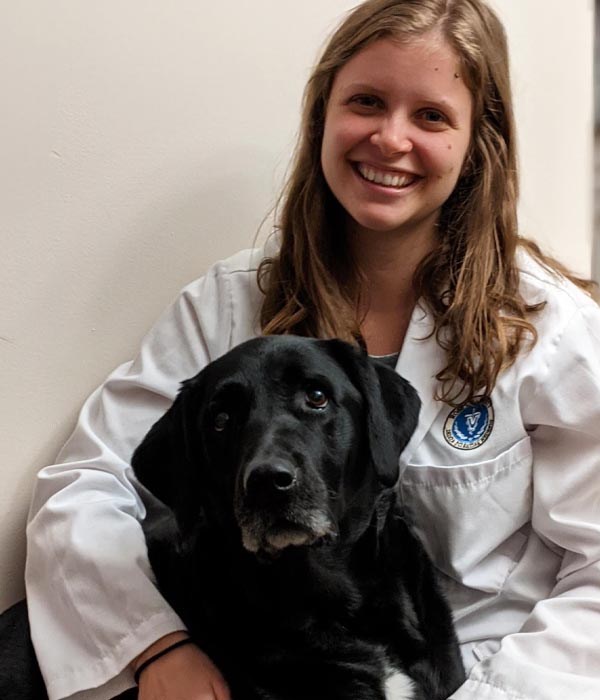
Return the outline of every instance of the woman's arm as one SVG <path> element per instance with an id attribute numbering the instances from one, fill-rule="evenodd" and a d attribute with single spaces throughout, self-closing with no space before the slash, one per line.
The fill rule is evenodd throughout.
<path id="1" fill-rule="evenodd" d="M 598 642 L 600 626 L 600 309 L 591 304 L 575 313 L 540 372 L 543 377 L 524 409 L 525 422 L 532 427 L 533 467 L 532 527 L 547 547 L 562 554 L 562 561 L 553 590 L 547 599 L 539 601 L 519 632 L 504 638 L 499 651 L 480 662 L 474 667 L 466 684 L 452 696 L 453 700 L 561 700 L 567 699 L 588 700 L 600 697 L 600 646 Z M 534 580 L 539 571 L 531 570 L 527 575 Z"/>

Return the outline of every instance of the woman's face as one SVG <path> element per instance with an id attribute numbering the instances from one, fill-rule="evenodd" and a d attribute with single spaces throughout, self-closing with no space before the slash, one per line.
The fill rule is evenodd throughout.
<path id="1" fill-rule="evenodd" d="M 335 78 L 327 108 L 321 155 L 321 162 L 326 181 L 337 199 L 349 215 L 353 230 L 432 236 L 443 204 L 455 188 L 469 147 L 472 121 L 472 97 L 461 75 L 457 55 L 438 34 L 428 34 L 407 43 L 401 43 L 387 38 L 378 40 L 355 55 L 341 68 Z"/>

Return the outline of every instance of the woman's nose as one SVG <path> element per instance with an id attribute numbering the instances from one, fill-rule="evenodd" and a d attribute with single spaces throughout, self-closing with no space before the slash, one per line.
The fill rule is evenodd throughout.
<path id="1" fill-rule="evenodd" d="M 405 119 L 399 118 L 381 120 L 370 138 L 371 143 L 379 148 L 384 156 L 391 156 L 410 152 L 413 147 L 413 142 L 410 133 L 410 129 Z"/>

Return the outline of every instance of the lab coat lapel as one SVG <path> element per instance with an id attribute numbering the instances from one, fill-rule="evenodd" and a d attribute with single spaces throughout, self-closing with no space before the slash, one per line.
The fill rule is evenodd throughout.
<path id="1" fill-rule="evenodd" d="M 444 404 L 434 399 L 439 383 L 435 376 L 445 365 L 445 354 L 432 333 L 434 326 L 433 319 L 423 306 L 417 304 L 413 312 L 396 367 L 396 371 L 408 380 L 417 391 L 422 403 L 418 426 L 401 456 L 401 466 L 407 465 Z"/>

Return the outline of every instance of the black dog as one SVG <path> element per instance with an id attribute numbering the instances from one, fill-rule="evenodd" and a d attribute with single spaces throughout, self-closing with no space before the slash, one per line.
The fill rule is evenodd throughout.
<path id="1" fill-rule="evenodd" d="M 177 527 L 147 534 L 150 558 L 160 589 L 185 622 L 192 636 L 223 672 L 235 700 L 362 700 L 445 699 L 465 679 L 449 610 L 438 588 L 432 565 L 413 532 L 407 510 L 398 494 L 399 456 L 416 425 L 420 401 L 411 386 L 391 369 L 342 342 L 265 336 L 240 345 L 185 382 L 171 409 L 153 426 L 131 461 L 138 480 L 173 511 Z"/>

